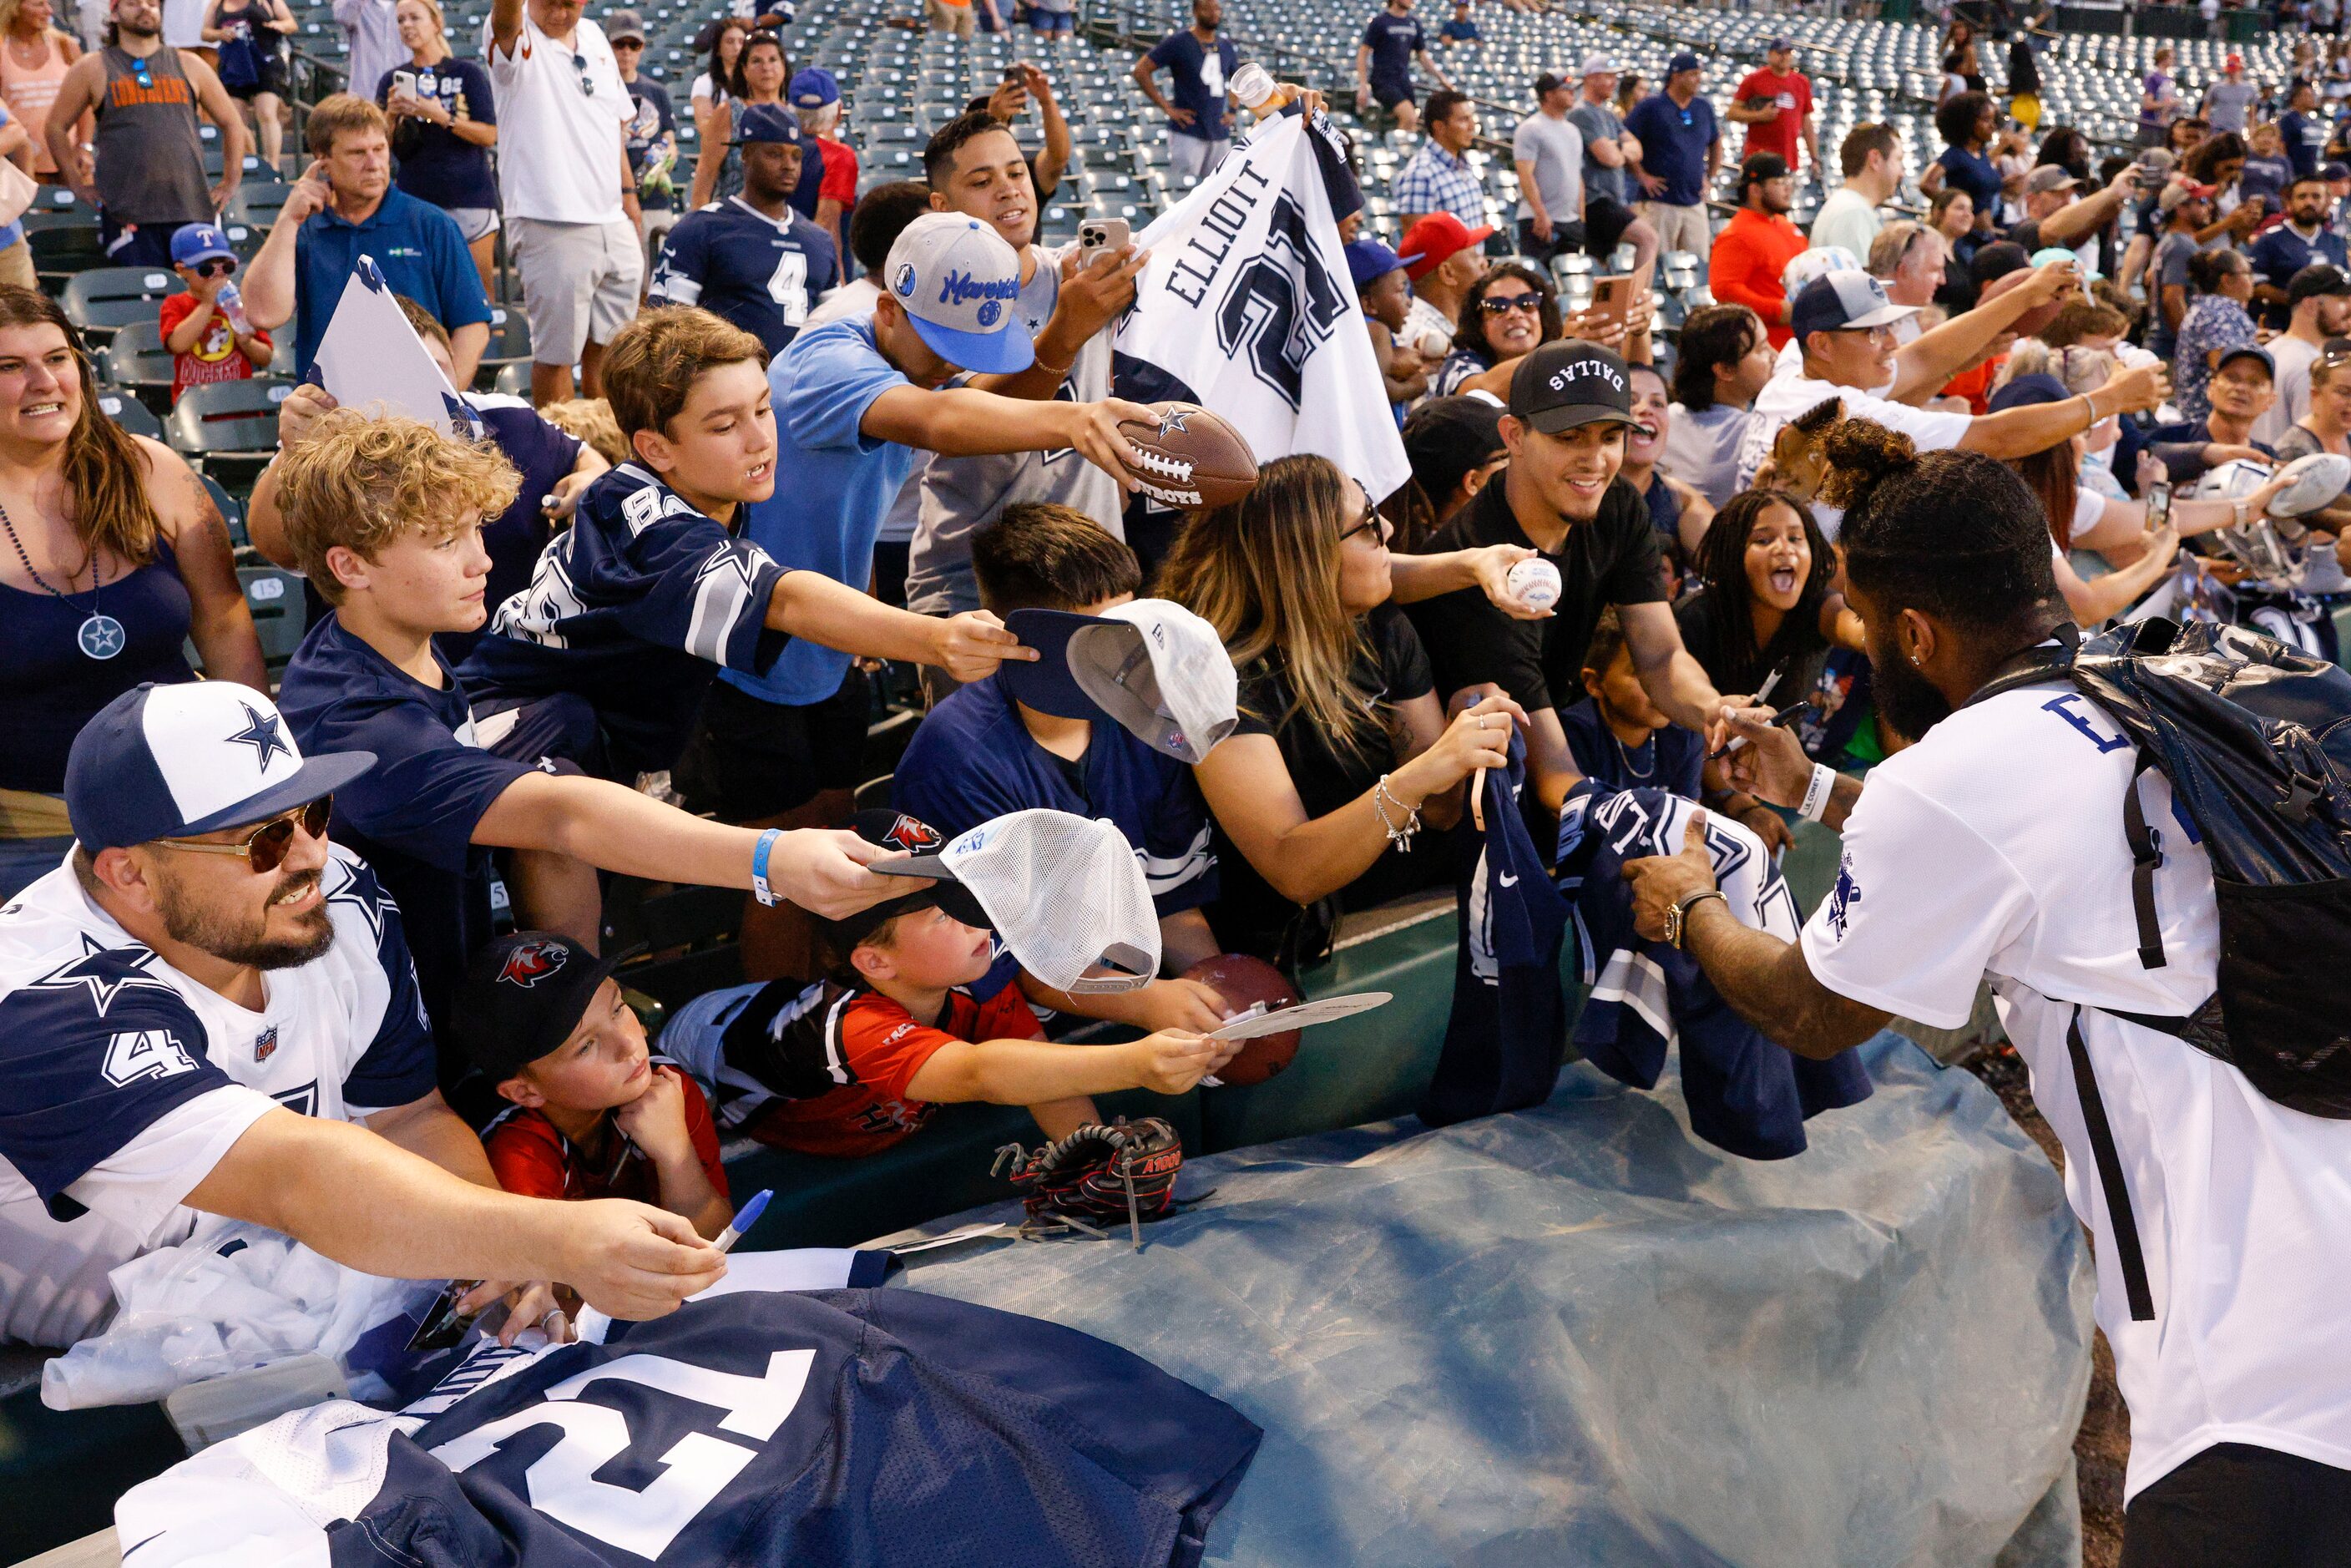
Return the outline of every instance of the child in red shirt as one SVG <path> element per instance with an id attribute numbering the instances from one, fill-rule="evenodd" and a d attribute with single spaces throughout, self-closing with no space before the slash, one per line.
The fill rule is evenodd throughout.
<path id="1" fill-rule="evenodd" d="M 649 1054 L 645 1031 L 611 977 L 611 967 L 569 939 L 549 932 L 511 934 L 489 945 L 470 966 L 455 1009 L 463 1048 L 511 1105 L 490 1124 L 483 1140 L 493 1171 L 507 1192 L 554 1199 L 630 1198 L 682 1215 L 706 1239 L 716 1237 L 734 1217 L 716 1127 L 702 1091 L 674 1065 Z"/>
<path id="2" fill-rule="evenodd" d="M 715 1090 L 720 1124 L 774 1145 L 820 1155 L 853 1157 L 884 1150 L 919 1130 L 941 1103 L 975 1101 L 1026 1106 L 1050 1140 L 1099 1120 L 1091 1095 L 1134 1086 L 1180 1095 L 1231 1058 L 1238 1044 L 1169 1030 L 1122 1045 L 1050 1043 L 1016 983 L 985 990 L 995 958 L 987 915 L 957 883 L 920 882 L 914 892 L 820 928 L 839 967 L 834 977 L 810 986 L 792 980 L 730 988 L 694 999 L 674 1015 L 661 1037 L 664 1051 Z M 925 824 L 889 810 L 867 810 L 851 825 L 870 841 L 901 851 L 936 847 L 940 837 Z"/>
<path id="3" fill-rule="evenodd" d="M 191 385 L 248 379 L 273 362 L 274 346 L 267 333 L 246 321 L 232 277 L 238 264 L 221 230 L 210 224 L 190 224 L 176 230 L 171 242 L 174 270 L 187 287 L 184 293 L 166 297 L 159 304 L 159 331 L 173 356 L 172 402 Z"/>

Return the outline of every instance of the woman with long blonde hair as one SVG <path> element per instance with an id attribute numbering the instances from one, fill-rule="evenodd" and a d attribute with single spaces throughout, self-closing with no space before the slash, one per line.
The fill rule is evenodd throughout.
<path id="1" fill-rule="evenodd" d="M 11 738 L 0 750 L 0 902 L 60 862 L 72 841 L 62 801 L 66 757 L 83 723 L 116 697 L 140 685 L 193 679 L 182 646 L 192 638 L 206 674 L 267 689 L 267 674 L 220 515 L 183 459 L 157 442 L 127 434 L 99 410 L 81 344 L 57 303 L 35 290 L 0 286 L 0 726 Z"/>
<path id="2" fill-rule="evenodd" d="M 1189 608 L 1215 626 L 1240 673 L 1240 727 L 1194 769 L 1219 833 L 1221 894 L 1208 916 L 1224 946 L 1296 967 L 1322 956 L 1338 907 L 1363 907 L 1432 883 L 1450 883 L 1455 869 L 1445 853 L 1405 854 L 1420 827 L 1449 828 L 1462 812 L 1461 784 L 1476 768 L 1505 765 L 1512 724 L 1525 716 L 1508 697 L 1487 697 L 1447 722 L 1426 655 L 1410 623 L 1394 603 L 1388 528 L 1358 485 L 1325 458 L 1303 454 L 1272 460 L 1242 502 L 1190 519 L 1162 566 L 1155 591 Z M 1416 561 L 1416 595 L 1479 581 L 1477 551 Z"/>

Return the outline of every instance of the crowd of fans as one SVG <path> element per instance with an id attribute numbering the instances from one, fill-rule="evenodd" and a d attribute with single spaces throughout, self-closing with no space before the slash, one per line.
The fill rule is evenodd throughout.
<path id="1" fill-rule="evenodd" d="M 1183 971 L 1220 952 L 1312 965 L 1344 912 L 1453 883 L 1468 780 L 1522 737 L 1535 811 L 1555 814 L 1583 779 L 1686 792 L 1784 847 L 1790 815 L 1741 789 L 1706 739 L 1727 699 L 1788 707 L 1813 759 L 1859 768 L 1906 743 L 1872 695 L 1818 440 L 1836 414 L 2009 465 L 2041 501 L 2064 601 L 2084 627 L 2146 607 L 2250 623 L 2331 658 L 2338 547 L 2325 514 L 2283 528 L 2290 570 L 2265 576 L 2215 541 L 2260 522 L 2277 483 L 2245 465 L 2351 449 L 2351 68 L 2310 40 L 2293 81 L 2147 79 L 2139 150 L 2103 151 L 2066 126 L 2024 130 L 1982 90 L 1961 37 L 1925 168 L 1890 125 L 1861 124 L 1823 152 L 1797 48 L 1776 39 L 1721 115 L 1744 137 L 1731 177 L 1698 57 L 1678 54 L 1647 94 L 1604 56 L 1539 78 L 1509 148 L 1519 179 L 1514 233 L 1488 224 L 1478 105 L 1451 89 L 1409 0 L 1372 17 L 1356 60 L 1359 104 L 1418 139 L 1394 179 L 1399 244 L 1340 230 L 1413 478 L 1383 497 L 1322 456 L 1269 455 L 1246 501 L 1177 517 L 1137 506 L 1110 343 L 1144 257 L 1039 246 L 1040 214 L 1071 154 L 1050 79 L 1027 65 L 929 139 L 920 180 L 861 187 L 837 80 L 755 20 L 717 23 L 684 106 L 641 74 L 643 21 L 569 0 L 496 0 L 481 38 L 450 38 L 437 0 L 341 0 L 353 89 L 308 107 L 301 177 L 249 263 L 216 226 L 251 143 L 279 165 L 279 0 L 212 0 L 201 54 L 165 46 L 158 0 L 112 0 L 110 44 L 80 55 L 37 0 L 0 3 L 0 151 L 99 211 L 110 256 L 178 271 L 157 323 L 186 387 L 311 365 L 358 256 L 373 260 L 483 433 L 470 443 L 297 389 L 248 510 L 253 547 L 305 579 L 321 612 L 273 689 L 217 510 L 181 456 L 107 420 L 77 336 L 15 245 L 0 245 L 0 643 L 14 743 L 0 759 L 0 896 L 81 904 L 191 971 L 280 962 L 265 942 L 331 863 L 314 814 L 189 830 L 190 848 L 245 848 L 266 903 L 215 858 L 90 840 L 70 778 L 78 737 L 201 671 L 304 755 L 374 754 L 334 795 L 331 831 L 399 905 L 432 1041 L 400 1098 L 366 1100 L 444 1170 L 541 1197 L 639 1197 L 712 1236 L 730 1214 L 715 1127 L 835 1155 L 886 1149 L 949 1100 L 1026 1104 L 1050 1136 L 1092 1119 L 1090 1095 L 1137 1085 L 1180 1092 L 1217 1065 L 1222 998 Z M 1018 970 L 932 891 L 879 904 L 864 865 L 906 828 L 852 811 L 878 697 L 916 666 L 925 714 L 886 789 L 893 808 L 940 835 L 1040 806 L 1113 822 L 1144 866 L 1161 929 L 1163 973 L 1137 990 L 1071 993 Z M 1235 672 L 1236 730 L 1195 758 L 1026 700 L 1023 613 L 1144 618 Z M 656 1064 L 598 953 L 609 874 L 744 889 L 747 983 L 686 1009 L 663 1047 L 703 1073 Z M 1217 0 L 1195 0 L 1191 21 L 1134 63 L 1183 175 L 1210 178 L 1247 131 Z M 475 393 L 504 251 L 530 329 L 530 402 Z M 602 967 L 584 1014 L 529 1016 L 498 988 L 521 963 Z M 1714 300 L 1661 331 L 1651 289 L 1663 256 L 1701 257 Z M 1048 1045 L 1040 1016 L 1114 1019 L 1147 1037 L 1111 1053 Z M 953 274 L 987 302 L 958 316 L 875 281 Z M 1555 267 L 1579 253 L 1625 287 L 1566 311 Z M 1540 559 L 1558 570 L 1556 603 L 1523 602 L 1510 569 Z M 444 1100 L 495 1124 L 487 1155 L 431 1117 Z M 929 0 L 930 25 L 968 35 L 970 4 Z M 218 125 L 225 173 L 205 178 L 198 117 Z M 1834 176 L 1806 233 L 1793 219 L 1802 185 Z M 695 1080 L 757 1086 L 713 1111 Z M 1435 47 L 1476 47 L 1466 4 Z"/>

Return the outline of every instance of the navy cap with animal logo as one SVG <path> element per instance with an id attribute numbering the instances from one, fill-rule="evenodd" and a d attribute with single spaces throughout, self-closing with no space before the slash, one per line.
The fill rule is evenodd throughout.
<path id="1" fill-rule="evenodd" d="M 558 1049 L 580 1021 L 601 984 L 636 948 L 600 958 L 572 938 L 555 933 L 530 930 L 500 936 L 477 953 L 469 965 L 453 1008 L 453 1029 L 465 1058 L 494 1082 L 505 1081 L 521 1068 Z"/>

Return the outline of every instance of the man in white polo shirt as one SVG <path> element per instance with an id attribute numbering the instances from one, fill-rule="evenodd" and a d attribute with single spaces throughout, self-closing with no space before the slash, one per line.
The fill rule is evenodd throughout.
<path id="1" fill-rule="evenodd" d="M 68 860 L 0 909 L 0 1338 L 64 1346 L 97 1330 L 113 1305 L 107 1270 L 152 1248 L 185 1240 L 200 1212 L 261 1223 L 358 1270 L 390 1278 L 561 1281 L 621 1316 L 656 1316 L 723 1273 L 723 1260 L 679 1218 L 632 1202 L 563 1203 L 500 1193 L 478 1139 L 444 1103 L 400 911 L 362 861 L 326 840 L 333 792 L 374 767 L 369 751 L 304 756 L 266 695 L 230 681 L 137 686 L 98 713 L 74 741 L 64 795 L 77 842 Z"/>
<path id="2" fill-rule="evenodd" d="M 1840 400 L 1845 417 L 1867 418 L 1907 436 L 1921 452 L 1957 447 L 2006 459 L 2043 451 L 2114 414 L 2155 407 L 2166 392 L 2159 369 L 2118 370 L 2104 387 L 2063 403 L 2036 405 L 1980 416 L 1928 411 L 1899 401 L 1895 324 L 1917 313 L 1917 307 L 1893 305 L 1880 282 L 1865 271 L 1838 270 L 1812 280 L 1797 295 L 1790 316 L 1793 340 L 1803 356 L 1799 374 L 1776 376 L 1759 394 L 1740 455 L 1739 483 L 1750 486 L 1782 427 L 1828 399 Z M 1996 301 L 1959 319 L 1996 330 L 2023 310 L 2011 298 L 2035 289 L 2037 279 Z M 1929 350 L 1957 322 L 1915 341 Z"/>
<path id="3" fill-rule="evenodd" d="M 635 108 L 601 26 L 583 17 L 581 0 L 495 0 L 486 28 L 486 50 L 501 121 L 498 162 L 504 216 L 524 294 L 532 342 L 532 400 L 539 406 L 573 396 L 572 365 L 580 364 L 586 396 L 601 396 L 599 371 L 602 348 L 635 314 L 644 270 L 635 182 L 626 153 L 626 132 Z"/>

